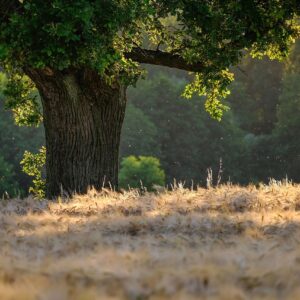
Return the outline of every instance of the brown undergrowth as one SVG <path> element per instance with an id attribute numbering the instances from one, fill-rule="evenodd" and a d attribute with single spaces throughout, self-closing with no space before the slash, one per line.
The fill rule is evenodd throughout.
<path id="1" fill-rule="evenodd" d="M 192 191 L 177 187 L 171 192 L 140 195 L 135 191 L 120 194 L 108 191 L 99 192 L 91 191 L 85 196 L 76 196 L 73 200 L 61 199 L 57 202 L 37 201 L 32 199 L 0 201 L 0 299 L 30 300 L 35 299 L 55 300 L 72 299 L 77 300 L 100 299 L 256 299 L 300 299 L 300 186 L 287 183 L 282 184 L 274 182 L 267 186 L 245 188 L 227 185 L 215 188 Z"/>

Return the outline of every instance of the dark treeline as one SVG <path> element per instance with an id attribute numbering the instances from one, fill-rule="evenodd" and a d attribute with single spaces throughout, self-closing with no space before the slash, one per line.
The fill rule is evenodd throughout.
<path id="1" fill-rule="evenodd" d="M 221 122 L 211 119 L 204 108 L 204 100 L 198 97 L 188 100 L 181 97 L 184 87 L 190 78 L 185 72 L 157 67 L 148 68 L 147 80 L 140 80 L 135 88 L 131 88 L 128 93 L 128 105 L 123 130 L 121 148 L 121 156 L 137 155 L 152 156 L 159 158 L 167 177 L 167 183 L 173 182 L 174 178 L 178 181 L 185 181 L 188 186 L 192 183 L 206 185 L 207 169 L 211 167 L 215 182 L 221 167 L 223 182 L 229 181 L 241 184 L 267 182 L 270 178 L 281 179 L 286 177 L 296 182 L 300 181 L 300 44 L 298 41 L 287 61 L 281 63 L 266 59 L 260 60 L 244 59 L 242 64 L 234 70 L 236 79 L 231 88 L 232 93 L 225 102 L 232 108 L 225 113 Z M 5 80 L 3 73 L 0 78 L 0 195 L 7 191 L 11 196 L 21 191 L 24 195 L 30 185 L 31 179 L 21 171 L 20 163 L 25 149 L 36 153 L 44 142 L 42 128 L 27 128 L 14 125 L 12 114 L 4 109 L 4 97 L 2 93 Z"/>

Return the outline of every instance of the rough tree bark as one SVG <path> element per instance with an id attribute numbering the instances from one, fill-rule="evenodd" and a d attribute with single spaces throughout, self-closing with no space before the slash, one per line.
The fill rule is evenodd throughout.
<path id="1" fill-rule="evenodd" d="M 24 71 L 34 81 L 40 93 L 42 101 L 47 152 L 46 157 L 46 198 L 53 198 L 66 191 L 70 196 L 74 193 L 85 193 L 89 187 L 93 186 L 97 189 L 107 186 L 118 187 L 119 148 L 121 129 L 124 117 L 126 104 L 126 87 L 117 82 L 110 85 L 95 72 L 88 70 L 70 70 L 62 72 L 53 71 L 49 69 L 38 70 L 34 69 L 28 69 Z"/>

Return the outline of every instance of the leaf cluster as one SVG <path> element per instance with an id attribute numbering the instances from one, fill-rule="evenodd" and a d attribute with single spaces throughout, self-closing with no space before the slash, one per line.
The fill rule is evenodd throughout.
<path id="1" fill-rule="evenodd" d="M 24 172 L 28 175 L 34 177 L 33 181 L 33 186 L 29 188 L 29 192 L 33 193 L 36 197 L 41 198 L 45 197 L 45 190 L 46 182 L 44 178 L 43 177 L 43 172 L 42 172 L 45 165 L 46 159 L 46 148 L 43 146 L 39 151 L 39 152 L 35 154 L 28 151 L 25 151 L 24 156 L 21 162 L 23 172 Z"/>
<path id="2" fill-rule="evenodd" d="M 12 110 L 16 124 L 20 126 L 38 126 L 42 121 L 42 115 L 41 110 L 40 103 L 37 91 L 33 82 L 26 76 L 20 73 L 15 70 L 10 70 L 8 73 L 8 77 L 6 82 L 4 91 L 5 101 L 5 108 Z"/>

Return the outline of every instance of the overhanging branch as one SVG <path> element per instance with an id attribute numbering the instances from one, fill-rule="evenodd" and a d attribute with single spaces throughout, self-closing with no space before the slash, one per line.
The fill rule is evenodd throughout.
<path id="1" fill-rule="evenodd" d="M 165 52 L 159 50 L 157 51 L 153 50 L 143 49 L 137 47 L 133 48 L 131 52 L 125 54 L 125 57 L 137 62 L 147 64 L 166 66 L 166 67 L 175 68 L 187 71 L 194 72 L 201 72 L 204 67 L 203 63 L 196 63 L 190 64 L 185 61 L 182 57 L 178 55 Z"/>

